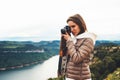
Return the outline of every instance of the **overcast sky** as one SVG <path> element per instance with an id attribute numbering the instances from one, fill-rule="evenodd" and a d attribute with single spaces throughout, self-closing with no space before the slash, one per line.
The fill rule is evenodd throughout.
<path id="1" fill-rule="evenodd" d="M 78 13 L 82 16 L 85 21 L 89 32 L 93 32 L 98 35 L 103 34 L 107 35 L 108 34 L 119 34 L 120 20 L 120 0 L 0 0 L 0 40 L 4 40 L 9 38 L 14 40 L 17 39 L 19 40 L 20 37 L 24 37 L 24 39 L 27 39 L 27 37 L 31 37 L 31 40 L 35 41 L 44 40 L 59 40 L 60 38 L 60 29 L 67 25 L 66 23 L 66 19 L 70 16 L 75 14 Z"/>

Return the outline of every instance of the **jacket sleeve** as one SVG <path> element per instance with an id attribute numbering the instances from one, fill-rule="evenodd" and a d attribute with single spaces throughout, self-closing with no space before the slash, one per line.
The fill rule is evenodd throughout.
<path id="1" fill-rule="evenodd" d="M 76 45 L 79 45 L 78 48 L 74 46 L 76 46 L 73 42 L 74 41 L 70 41 L 72 40 L 66 42 L 67 44 L 68 49 L 68 53 L 70 56 L 73 62 L 76 63 L 82 62 L 83 60 L 89 56 L 91 55 L 89 54 L 93 51 L 94 45 L 92 39 L 88 38 L 86 38 L 86 40 L 81 43 L 77 42 L 79 43 Z"/>

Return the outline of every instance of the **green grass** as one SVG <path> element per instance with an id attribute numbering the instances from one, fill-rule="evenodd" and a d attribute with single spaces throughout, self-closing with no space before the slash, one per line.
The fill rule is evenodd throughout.
<path id="1" fill-rule="evenodd" d="M 105 80 L 120 80 L 120 68 L 118 68 L 118 69 L 113 72 L 114 73 L 109 74 Z"/>

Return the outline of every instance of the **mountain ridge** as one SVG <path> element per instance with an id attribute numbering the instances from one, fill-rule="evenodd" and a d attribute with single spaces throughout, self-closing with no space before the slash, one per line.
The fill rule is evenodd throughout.
<path id="1" fill-rule="evenodd" d="M 49 41 L 58 40 L 61 38 L 59 36 L 54 38 L 55 39 L 51 38 L 49 40 L 46 36 L 46 40 L 45 38 L 41 38 L 38 36 L 29 36 L 23 37 L 17 36 L 19 37 L 0 37 L 0 41 L 31 41 L 35 42 L 44 41 Z M 114 34 L 97 34 L 97 40 L 120 40 L 120 33 L 116 34 L 118 33 Z"/>

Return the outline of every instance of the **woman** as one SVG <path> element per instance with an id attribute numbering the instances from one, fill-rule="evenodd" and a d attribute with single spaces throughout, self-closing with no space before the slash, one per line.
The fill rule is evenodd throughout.
<path id="1" fill-rule="evenodd" d="M 79 14 L 74 14 L 76 15 L 71 16 L 67 19 L 67 23 L 71 30 L 71 36 L 70 34 L 66 32 L 66 34 L 62 34 L 62 39 L 65 39 L 63 40 L 61 40 L 60 50 L 60 56 L 63 57 L 65 57 L 61 55 L 64 51 L 61 50 L 63 50 L 61 46 L 65 43 L 62 42 L 65 40 L 66 48 L 67 48 L 66 51 L 66 55 L 65 55 L 67 59 L 66 59 L 66 63 L 64 65 L 65 65 L 64 69 L 65 68 L 64 72 L 59 73 L 60 71 L 59 69 L 58 72 L 59 76 L 64 74 L 63 73 L 65 72 L 65 80 L 91 80 L 91 75 L 90 68 L 89 68 L 92 52 L 93 51 L 96 37 L 96 35 L 87 31 L 87 28 L 85 23 L 83 19 Z M 60 62 L 61 61 L 65 61 L 65 59 L 63 60 L 63 59 L 61 60 L 59 59 L 59 66 L 62 64 L 60 69 L 62 68 L 63 64 L 64 63 L 61 63 Z"/>

